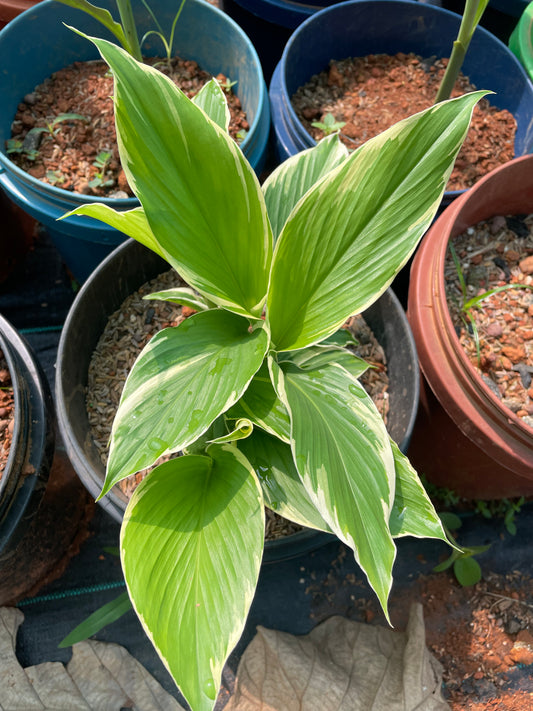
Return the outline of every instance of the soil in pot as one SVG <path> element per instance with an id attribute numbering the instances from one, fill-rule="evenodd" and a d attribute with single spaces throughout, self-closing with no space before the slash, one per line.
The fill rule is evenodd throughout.
<path id="1" fill-rule="evenodd" d="M 4 471 L 9 454 L 10 447 L 12 439 L 14 418 L 14 397 L 10 374 L 8 368 L 7 362 L 1 350 L 0 351 L 0 480 Z"/>
<path id="2" fill-rule="evenodd" d="M 383 54 L 340 60 L 332 60 L 327 70 L 314 76 L 295 93 L 291 100 L 294 110 L 306 129 L 316 141 L 326 135 L 321 127 L 313 126 L 314 122 L 327 125 L 329 114 L 336 122 L 345 123 L 340 129 L 341 140 L 352 150 L 398 121 L 433 105 L 448 60 L 434 57 L 425 59 L 413 54 L 399 53 L 393 56 Z M 516 121 L 511 113 L 497 108 L 486 99 L 482 99 L 474 111 L 470 129 L 447 186 L 447 190 L 458 190 L 470 187 L 481 177 L 497 166 L 507 162 L 513 158 Z M 466 76 L 460 74 L 452 95 L 458 96 L 475 89 Z"/>
<path id="3" fill-rule="evenodd" d="M 104 465 L 107 463 L 108 447 L 112 425 L 126 378 L 134 362 L 141 350 L 152 337 L 163 328 L 177 325 L 194 312 L 190 308 L 163 301 L 143 300 L 143 296 L 184 284 L 174 270 L 169 270 L 144 285 L 125 300 L 121 306 L 109 319 L 92 357 L 89 367 L 87 393 L 87 412 L 93 438 Z M 360 316 L 350 319 L 349 328 L 359 342 L 356 353 L 373 366 L 360 378 L 386 422 L 388 410 L 388 381 L 385 352 Z M 301 531 L 302 527 L 281 517 L 270 509 L 266 509 L 266 540 L 274 540 Z M 117 484 L 128 499 L 148 470 L 147 469 L 123 480 Z"/>
<path id="4" fill-rule="evenodd" d="M 133 195 L 120 165 L 116 136 L 113 105 L 113 78 L 106 63 L 100 60 L 85 62 L 78 62 L 55 73 L 22 99 L 12 125 L 12 136 L 6 147 L 12 161 L 35 178 L 60 188 L 87 195 L 125 198 Z M 169 76 L 190 98 L 212 77 L 195 62 L 174 57 L 170 62 L 159 57 L 145 60 Z M 220 74 L 216 77 L 225 91 L 230 111 L 230 135 L 238 142 L 243 139 L 249 126 L 239 99 L 231 89 L 231 79 Z M 71 114 L 84 118 L 72 119 Z"/>
<path id="5" fill-rule="evenodd" d="M 457 266 L 449 249 L 446 256 L 445 277 L 447 304 L 458 336 L 468 358 L 483 380 L 507 408 L 513 412 L 529 426 L 533 428 L 533 214 L 526 216 L 498 216 L 472 226 L 453 239 L 453 246 L 458 262 Z M 500 287 L 506 288 L 482 299 L 477 305 L 464 311 L 465 300 Z M 508 284 L 526 285 L 530 288 L 507 288 Z"/>

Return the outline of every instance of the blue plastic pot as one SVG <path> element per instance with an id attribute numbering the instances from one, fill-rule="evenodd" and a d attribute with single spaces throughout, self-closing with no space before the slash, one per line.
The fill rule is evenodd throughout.
<path id="1" fill-rule="evenodd" d="M 501 40 L 506 43 L 518 20 L 525 9 L 529 0 L 490 0 L 488 5 L 483 14 L 481 21 L 481 25 L 492 33 Z M 465 4 L 465 0 L 442 0 L 442 5 L 440 6 L 462 15 Z"/>
<path id="2" fill-rule="evenodd" d="M 221 0 L 221 6 L 243 29 L 251 39 L 259 55 L 266 81 L 269 81 L 293 30 L 313 14 L 322 9 L 336 4 L 341 0 Z M 420 0 L 422 2 L 437 3 L 441 0 Z"/>
<path id="3" fill-rule="evenodd" d="M 100 261 L 125 239 L 123 234 L 90 218 L 73 217 L 57 222 L 62 215 L 80 205 L 100 200 L 118 209 L 131 209 L 139 203 L 133 198 L 118 200 L 80 195 L 43 183 L 18 168 L 5 153 L 5 142 L 11 135 L 11 124 L 21 98 L 54 72 L 74 62 L 99 58 L 96 48 L 89 42 L 65 27 L 63 23 L 76 27 L 88 34 L 112 39 L 100 24 L 83 12 L 51 0 L 45 0 L 9 23 L 0 33 L 0 94 L 2 98 L 0 114 L 0 185 L 17 204 L 44 225 L 74 276 L 83 282 Z M 265 162 L 270 124 L 268 96 L 259 60 L 253 45 L 238 25 L 217 8 L 203 0 L 187 0 L 177 26 L 174 47 L 181 56 L 198 62 L 203 69 L 215 75 L 221 71 L 237 83 L 235 89 L 247 114 L 250 129 L 241 146 L 244 153 L 256 171 L 260 172 Z M 150 0 L 150 5 L 162 27 L 169 27 L 177 9 L 176 3 L 165 0 Z M 140 0 L 131 0 L 141 36 L 154 26 Z M 151 35 L 142 46 L 146 56 L 156 56 L 164 53 L 160 38 Z M 106 7 L 116 15 L 114 0 L 103 0 L 97 4 Z"/>
<path id="4" fill-rule="evenodd" d="M 291 106 L 290 97 L 315 74 L 326 69 L 330 60 L 384 53 L 389 54 L 413 52 L 424 57 L 449 55 L 460 25 L 460 16 L 441 8 L 405 0 L 353 0 L 320 11 L 301 24 L 292 35 L 275 70 L 270 87 L 271 111 L 277 151 L 282 160 L 314 145 L 315 141 L 306 130 Z M 523 68 L 507 46 L 483 28 L 477 27 L 463 66 L 463 71 L 478 88 L 492 90 L 496 95 L 492 99 L 494 104 L 511 112 L 516 120 L 515 157 L 533 151 L 533 86 Z M 463 191 L 447 191 L 443 203 L 447 204 Z"/>

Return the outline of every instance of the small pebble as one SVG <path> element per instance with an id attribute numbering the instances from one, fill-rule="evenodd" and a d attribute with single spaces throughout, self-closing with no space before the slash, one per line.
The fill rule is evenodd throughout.
<path id="1" fill-rule="evenodd" d="M 498 338 L 502 335 L 503 331 L 502 327 L 499 323 L 495 322 L 494 322 L 489 324 L 486 330 L 487 330 L 487 335 L 492 336 L 490 337 Z"/>
<path id="2" fill-rule="evenodd" d="M 520 261 L 519 266 L 520 270 L 526 275 L 533 274 L 533 254 Z"/>

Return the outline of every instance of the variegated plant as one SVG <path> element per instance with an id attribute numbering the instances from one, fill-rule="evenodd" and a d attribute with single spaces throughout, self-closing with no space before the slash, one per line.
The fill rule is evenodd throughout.
<path id="1" fill-rule="evenodd" d="M 214 705 L 224 663 L 241 634 L 256 587 L 264 543 L 264 505 L 305 526 L 332 531 L 351 549 L 386 611 L 397 537 L 408 535 L 446 540 L 441 524 L 410 463 L 390 439 L 378 411 L 357 379 L 366 366 L 348 350 L 340 329 L 348 317 L 364 310 L 381 295 L 411 255 L 435 214 L 480 92 L 442 103 L 398 124 L 349 155 L 335 135 L 279 166 L 261 187 L 250 165 L 227 133 L 228 115 L 222 91 L 212 82 L 193 103 L 162 74 L 141 64 L 113 44 L 93 39 L 115 76 L 115 111 L 122 165 L 142 206 L 123 214 L 98 204 L 77 209 L 77 213 L 95 217 L 119 229 L 161 255 L 192 288 L 157 295 L 193 305 L 197 312 L 177 327 L 161 330 L 142 351 L 128 377 L 114 424 L 104 494 L 121 479 L 154 464 L 161 455 L 184 452 L 151 470 L 137 489 L 128 505 L 121 531 L 121 558 L 129 595 L 146 632 L 194 711 L 206 711 Z"/>

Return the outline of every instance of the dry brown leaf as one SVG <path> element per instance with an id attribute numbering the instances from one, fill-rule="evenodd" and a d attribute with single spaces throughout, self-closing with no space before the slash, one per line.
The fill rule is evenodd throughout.
<path id="1" fill-rule="evenodd" d="M 13 608 L 0 608 L 0 711 L 93 711 L 116 711 L 126 706 L 134 711 L 183 711 L 183 709 L 137 661 L 122 646 L 89 640 L 73 646 L 73 657 L 66 667 L 60 663 L 49 662 L 23 669 L 16 658 L 15 649 L 17 631 L 24 618 L 20 610 Z"/>
<path id="2" fill-rule="evenodd" d="M 31 667 L 26 667 L 24 671 L 45 709 L 54 709 L 54 711 L 71 711 L 75 709 L 79 711 L 91 711 L 91 707 L 86 702 L 62 663 L 56 662 L 47 662 Z"/>
<path id="3" fill-rule="evenodd" d="M 116 644 L 88 640 L 73 646 L 73 656 L 66 668 L 91 705 L 91 709 L 102 711 L 119 709 L 132 701 L 136 704 L 132 708 L 144 711 L 184 711 L 177 701 L 168 695 L 155 679 L 151 677 L 141 664 L 122 647 Z M 115 700 L 117 688 L 122 696 L 122 701 Z M 93 681 L 100 675 L 101 683 L 97 685 Z"/>
<path id="4" fill-rule="evenodd" d="M 422 606 L 413 605 L 407 630 L 403 632 L 355 622 L 336 616 L 325 621 L 305 636 L 296 636 L 259 627 L 257 634 L 244 653 L 238 668 L 235 692 L 225 711 L 449 711 L 440 693 L 441 681 L 441 667 L 426 649 Z"/>
<path id="5" fill-rule="evenodd" d="M 24 619 L 24 614 L 15 608 L 0 608 L 0 711 L 42 711 L 46 709 L 39 699 L 24 671 L 17 661 L 15 650 L 15 643 L 17 631 Z"/>

